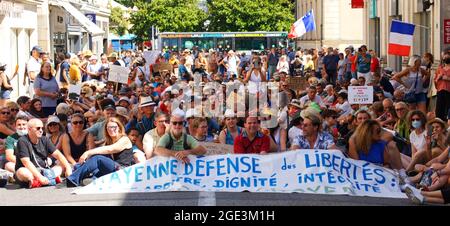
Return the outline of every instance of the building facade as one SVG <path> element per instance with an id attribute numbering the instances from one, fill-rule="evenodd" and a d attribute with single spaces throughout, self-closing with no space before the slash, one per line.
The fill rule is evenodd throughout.
<path id="1" fill-rule="evenodd" d="M 38 44 L 38 35 L 39 31 L 38 26 L 38 14 L 39 8 L 43 1 L 29 0 L 16 0 L 12 1 L 2 0 L 0 4 L 0 48 L 2 52 L 0 56 L 0 62 L 7 64 L 6 73 L 10 78 L 14 73 L 17 64 L 19 67 L 19 73 L 11 80 L 11 84 L 15 87 L 12 93 L 13 98 L 25 94 L 25 89 L 23 89 L 23 76 L 25 68 L 25 64 L 30 57 L 30 51 L 32 47 Z"/>
<path id="2" fill-rule="evenodd" d="M 297 46 L 304 48 L 319 48 L 325 46 L 331 46 L 339 49 L 343 51 L 347 46 L 352 45 L 356 47 L 365 43 L 364 39 L 366 30 L 364 20 L 364 9 L 352 9 L 351 4 L 351 0 L 296 0 L 296 16 L 298 20 L 300 18 L 312 9 L 314 13 L 316 25 L 316 30 L 312 32 L 309 32 L 296 40 Z"/>
<path id="3" fill-rule="evenodd" d="M 432 5 L 428 9 L 424 10 L 423 0 L 365 0 L 365 20 L 368 25 L 366 28 L 366 38 L 370 48 L 377 50 L 382 60 L 383 66 L 388 66 L 400 71 L 407 61 L 407 57 L 401 57 L 388 55 L 389 34 L 392 20 L 400 20 L 406 22 L 415 24 L 416 28 L 414 34 L 414 40 L 411 55 L 415 54 L 422 55 L 427 52 L 432 53 L 435 57 L 435 62 L 439 62 L 440 54 L 450 43 L 450 39 L 445 44 L 444 35 L 444 21 L 450 19 L 450 1 L 442 0 L 431 0 Z"/>

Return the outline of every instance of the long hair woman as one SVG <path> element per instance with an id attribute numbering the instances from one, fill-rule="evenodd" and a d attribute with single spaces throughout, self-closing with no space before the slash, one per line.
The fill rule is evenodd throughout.
<path id="1" fill-rule="evenodd" d="M 44 62 L 41 66 L 41 70 L 34 82 L 34 89 L 36 96 L 40 98 L 42 103 L 42 108 L 46 118 L 47 117 L 55 113 L 57 104 L 57 100 L 59 96 L 59 86 L 54 76 L 51 74 L 52 70 L 51 64 L 48 62 Z"/>
<path id="2" fill-rule="evenodd" d="M 409 101 L 410 110 L 414 110 L 418 109 L 424 113 L 426 113 L 426 104 L 427 98 L 426 94 L 428 89 L 423 87 L 425 82 L 430 79 L 430 73 L 425 69 L 421 68 L 422 61 L 420 56 L 415 55 L 410 58 L 408 66 L 410 66 L 394 76 L 393 79 L 400 83 L 406 88 L 408 93 L 415 93 L 414 98 Z M 406 81 L 401 80 L 404 77 L 406 77 Z"/>
<path id="3" fill-rule="evenodd" d="M 86 178 L 91 174 L 93 174 L 93 178 L 97 178 L 116 171 L 120 169 L 134 164 L 132 148 L 132 143 L 126 134 L 124 127 L 118 118 L 112 117 L 107 119 L 104 127 L 105 141 L 105 146 L 92 149 L 85 152 L 81 155 L 78 162 L 80 166 L 76 168 L 72 175 L 67 178 L 67 187 L 81 186 L 82 180 Z"/>
<path id="4" fill-rule="evenodd" d="M 30 113 L 32 117 L 41 119 L 41 120 L 46 118 L 47 117 L 44 112 L 42 106 L 42 101 L 40 99 L 36 98 L 31 101 L 31 103 L 29 113 Z"/>
<path id="5" fill-rule="evenodd" d="M 65 156 L 69 163 L 73 166 L 75 166 L 77 162 L 84 152 L 95 148 L 94 138 L 88 131 L 84 130 L 86 122 L 85 117 L 81 114 L 75 114 L 71 116 L 72 131 L 69 133 L 64 135 L 62 139 L 62 149 Z"/>
<path id="6" fill-rule="evenodd" d="M 374 120 L 367 120 L 360 124 L 357 128 L 354 133 L 349 142 L 349 155 L 352 159 L 359 160 L 364 160 L 371 163 L 382 166 L 386 166 L 390 168 L 400 170 L 402 169 L 402 165 L 400 153 L 396 147 L 394 142 L 388 142 L 382 139 L 382 128 L 379 122 Z"/>

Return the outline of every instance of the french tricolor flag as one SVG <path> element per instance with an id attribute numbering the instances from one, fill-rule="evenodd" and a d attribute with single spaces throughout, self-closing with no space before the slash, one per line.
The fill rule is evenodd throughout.
<path id="1" fill-rule="evenodd" d="M 307 14 L 294 23 L 291 27 L 291 30 L 289 34 L 288 33 L 288 38 L 297 38 L 302 36 L 306 33 L 312 31 L 314 31 L 316 28 L 315 20 L 313 10 L 310 10 Z"/>
<path id="2" fill-rule="evenodd" d="M 411 51 L 411 48 L 413 44 L 413 37 L 415 29 L 415 25 L 399 21 L 392 21 L 390 37 L 389 44 L 388 53 L 392 55 L 405 56 L 409 56 Z"/>

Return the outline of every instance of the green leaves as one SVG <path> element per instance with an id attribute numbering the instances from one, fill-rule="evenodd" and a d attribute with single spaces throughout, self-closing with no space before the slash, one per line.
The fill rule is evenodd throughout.
<path id="1" fill-rule="evenodd" d="M 291 25 L 295 20 L 293 12 L 294 5 L 292 0 L 207 0 L 208 13 L 199 8 L 199 0 L 137 0 L 132 2 L 139 10 L 131 15 L 130 21 L 133 26 L 129 31 L 137 36 L 138 41 L 148 40 L 151 32 L 152 25 L 158 27 L 160 32 L 191 32 L 214 31 L 220 32 L 231 31 L 289 31 Z M 207 20 L 209 23 L 208 27 L 204 26 Z"/>
<path id="2" fill-rule="evenodd" d="M 128 29 L 129 25 L 129 24 L 128 20 L 125 20 L 124 17 L 124 13 L 119 7 L 115 7 L 111 9 L 110 21 L 111 23 L 110 25 L 110 29 L 111 31 L 119 36 L 125 35 Z"/>
<path id="3" fill-rule="evenodd" d="M 209 31 L 288 31 L 295 18 L 292 13 L 294 5 L 291 0 L 210 0 L 208 3 L 210 26 L 209 24 Z"/>

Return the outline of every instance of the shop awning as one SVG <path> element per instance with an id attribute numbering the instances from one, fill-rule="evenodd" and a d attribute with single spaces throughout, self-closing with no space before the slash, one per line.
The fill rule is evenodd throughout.
<path id="1" fill-rule="evenodd" d="M 90 20 L 82 13 L 72 5 L 68 2 L 62 1 L 58 1 L 58 3 L 79 22 L 81 26 L 93 36 L 103 35 L 104 31 Z"/>

